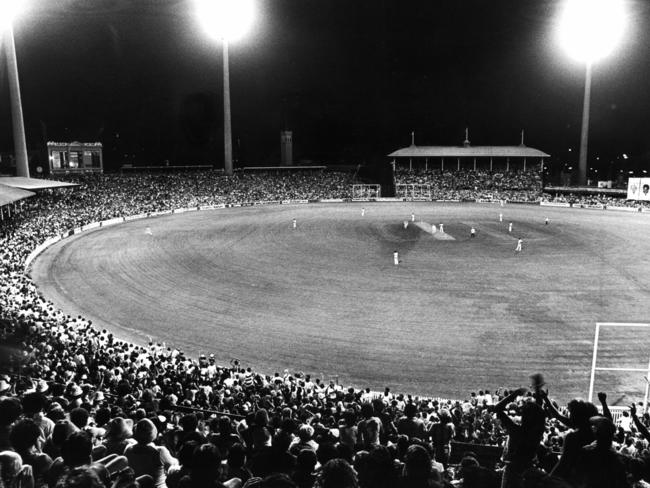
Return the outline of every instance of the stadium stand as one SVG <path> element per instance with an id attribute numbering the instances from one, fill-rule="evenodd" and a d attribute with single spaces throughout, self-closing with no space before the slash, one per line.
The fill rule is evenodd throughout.
<path id="1" fill-rule="evenodd" d="M 632 408 L 614 423 L 604 393 L 599 394 L 602 416 L 594 404 L 575 399 L 562 409 L 540 388 L 473 392 L 463 400 L 432 399 L 348 388 L 300 373 L 263 374 L 235 363 L 220 366 L 210 355 L 193 358 L 176 349 L 152 342 L 144 347 L 125 342 L 81 317 L 67 316 L 41 295 L 23 271 L 25 259 L 38 244 L 71 228 L 105 219 L 181 207 L 259 200 L 350 198 L 351 176 L 343 173 L 219 176 L 208 171 L 175 175 L 74 176 L 78 189 L 47 191 L 26 201 L 21 212 L 0 223 L 0 487 L 118 488 L 313 487 L 518 487 L 563 486 L 642 487 L 650 477 L 649 416 Z M 480 179 L 494 191 L 540 193 L 537 181 L 525 175 L 506 184 L 483 174 Z M 456 175 L 456 187 L 477 184 L 479 175 Z"/>

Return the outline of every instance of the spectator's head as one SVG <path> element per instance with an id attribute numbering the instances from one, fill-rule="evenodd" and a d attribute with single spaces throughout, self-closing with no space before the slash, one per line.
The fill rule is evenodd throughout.
<path id="1" fill-rule="evenodd" d="M 86 431 L 78 431 L 71 434 L 63 443 L 61 450 L 63 460 L 66 466 L 71 467 L 86 465 L 91 462 L 92 444 L 92 438 Z"/>
<path id="2" fill-rule="evenodd" d="M 612 441 L 616 432 L 616 428 L 613 422 L 609 419 L 602 416 L 598 415 L 590 418 L 590 421 L 594 435 L 598 444 L 611 444 Z"/>
<path id="3" fill-rule="evenodd" d="M 4 451 L 0 453 L 0 482 L 3 487 L 7 487 L 20 486 L 20 484 L 16 483 L 16 477 L 23 467 L 21 455 L 13 451 Z"/>
<path id="4" fill-rule="evenodd" d="M 598 415 L 598 411 L 596 407 L 593 403 L 585 401 L 581 399 L 573 399 L 568 403 L 567 407 L 569 411 L 569 417 L 573 424 L 579 429 L 588 428 L 590 424 L 589 419 L 594 416 Z"/>
<path id="5" fill-rule="evenodd" d="M 366 402 L 361 405 L 361 414 L 363 418 L 367 419 L 373 416 L 374 414 L 374 410 L 372 405 L 370 402 Z"/>
<path id="6" fill-rule="evenodd" d="M 138 421 L 134 429 L 133 436 L 139 444 L 148 444 L 152 442 L 157 438 L 158 434 L 157 429 L 151 420 L 145 418 Z"/>
<path id="7" fill-rule="evenodd" d="M 79 430 L 73 423 L 67 420 L 58 420 L 53 428 L 52 437 L 52 442 L 56 447 L 61 448 L 63 444 L 68 437 L 75 432 Z"/>
<path id="8" fill-rule="evenodd" d="M 57 484 L 57 488 L 105 488 L 104 484 L 94 469 L 86 467 L 76 467 L 67 473 Z"/>
<path id="9" fill-rule="evenodd" d="M 416 405 L 412 403 L 407 403 L 404 409 L 404 415 L 408 418 L 414 418 L 416 415 L 418 410 Z"/>
<path id="10" fill-rule="evenodd" d="M 87 426 L 89 417 L 89 412 L 84 408 L 80 407 L 76 407 L 70 411 L 70 421 L 80 429 L 84 429 Z"/>
<path id="11" fill-rule="evenodd" d="M 419 445 L 411 445 L 407 450 L 405 458 L 404 471 L 404 476 L 412 480 L 427 480 L 431 476 L 432 468 L 431 457 L 425 448 Z"/>
<path id="12" fill-rule="evenodd" d="M 359 484 L 356 473 L 350 464 L 346 461 L 342 459 L 332 459 L 322 466 L 318 476 L 318 486 L 321 488 L 358 488 Z"/>
<path id="13" fill-rule="evenodd" d="M 298 438 L 299 436 L 301 442 L 305 443 L 311 440 L 314 434 L 314 428 L 307 424 L 302 424 L 304 425 L 301 425 L 298 431 Z"/>
<path id="14" fill-rule="evenodd" d="M 182 428 L 184 432 L 195 432 L 198 427 L 199 422 L 197 416 L 193 414 L 187 414 L 180 418 L 179 423 Z"/>
<path id="15" fill-rule="evenodd" d="M 217 447 L 212 444 L 207 443 L 199 446 L 194 450 L 191 465 L 191 477 L 196 481 L 216 480 L 219 478 L 221 465 L 221 455 Z"/>
<path id="16" fill-rule="evenodd" d="M 227 459 L 227 464 L 232 468 L 239 468 L 243 467 L 246 461 L 246 450 L 244 446 L 240 443 L 234 443 L 230 448 L 228 452 Z"/>
<path id="17" fill-rule="evenodd" d="M 23 410 L 21 403 L 17 398 L 13 397 L 8 397 L 0 399 L 0 426 L 6 426 L 10 425 L 17 420 L 20 416 Z"/>
<path id="18" fill-rule="evenodd" d="M 115 417 L 109 421 L 106 425 L 106 438 L 112 442 L 120 442 L 132 436 L 132 430 L 129 422 L 121 417 Z"/>
<path id="19" fill-rule="evenodd" d="M 31 416 L 44 410 L 47 400 L 44 394 L 39 392 L 33 392 L 25 395 L 22 400 L 23 411 L 26 416 Z"/>
<path id="20" fill-rule="evenodd" d="M 25 453 L 33 449 L 40 450 L 41 444 L 43 440 L 43 434 L 41 429 L 32 419 L 23 419 L 16 422 L 11 429 L 9 440 L 15 451 L 19 453 Z"/>

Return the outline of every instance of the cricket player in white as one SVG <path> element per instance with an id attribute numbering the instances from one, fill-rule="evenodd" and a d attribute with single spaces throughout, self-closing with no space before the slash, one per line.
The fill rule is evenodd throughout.
<path id="1" fill-rule="evenodd" d="M 442 222 L 440 225 L 439 223 L 439 231 L 442 233 L 444 233 L 443 226 Z"/>
<path id="2" fill-rule="evenodd" d="M 470 234 L 471 238 L 474 238 L 476 233 L 475 228 L 472 227 L 470 231 Z"/>
<path id="3" fill-rule="evenodd" d="M 522 250 L 522 245 L 523 241 L 520 237 L 517 242 L 517 245 L 515 249 L 516 252 L 521 252 Z"/>
<path id="4" fill-rule="evenodd" d="M 295 230 L 297 227 L 297 222 L 295 218 L 292 221 L 292 225 Z"/>
<path id="5" fill-rule="evenodd" d="M 499 215 L 499 222 L 502 222 L 503 220 L 503 215 L 501 212 Z"/>
<path id="6" fill-rule="evenodd" d="M 549 219 L 547 216 L 545 219 L 545 225 L 548 225 L 549 223 Z"/>
<path id="7" fill-rule="evenodd" d="M 437 229 L 436 230 L 436 225 L 434 224 L 432 224 L 431 229 L 432 234 L 435 234 Z"/>
<path id="8" fill-rule="evenodd" d="M 403 227 L 405 230 L 408 226 L 408 222 L 409 221 L 405 220 L 403 222 Z"/>
<path id="9" fill-rule="evenodd" d="M 411 215 L 411 221 L 414 222 L 415 220 L 415 215 L 413 212 Z"/>
<path id="10" fill-rule="evenodd" d="M 398 265 L 399 263 L 399 256 L 398 251 L 394 251 L 393 253 L 394 265 Z"/>
<path id="11" fill-rule="evenodd" d="M 509 223 L 508 232 L 512 232 L 512 228 L 513 226 L 512 222 Z"/>
<path id="12" fill-rule="evenodd" d="M 146 227 L 145 232 L 146 235 L 151 235 L 151 236 L 153 235 L 150 227 Z"/>
<path id="13" fill-rule="evenodd" d="M 365 216 L 365 209 L 363 206 L 361 210 L 361 215 L 362 217 Z"/>

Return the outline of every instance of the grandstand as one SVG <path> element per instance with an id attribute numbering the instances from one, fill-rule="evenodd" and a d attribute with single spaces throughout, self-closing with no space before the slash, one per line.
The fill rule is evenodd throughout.
<path id="1" fill-rule="evenodd" d="M 359 204 L 351 203 L 355 181 L 348 172 L 242 173 L 226 179 L 212 170 L 175 174 L 75 175 L 67 178 L 77 186 L 35 194 L 6 190 L 9 205 L 23 200 L 21 212 L 8 214 L 1 224 L 0 298 L 2 345 L 0 403 L 2 478 L 12 483 L 73 487 L 85 475 L 97 486 L 191 486 L 200 477 L 227 482 L 236 478 L 251 486 L 272 486 L 268 476 L 287 477 L 286 486 L 311 486 L 341 459 L 353 467 L 358 486 L 415 486 L 418 475 L 431 486 L 449 486 L 462 480 L 464 486 L 498 486 L 503 472 L 512 474 L 515 443 L 519 417 L 542 415 L 542 428 L 531 433 L 536 448 L 514 466 L 544 479 L 562 458 L 557 476 L 580 487 L 597 468 L 579 455 L 583 444 L 598 440 L 597 449 L 612 449 L 621 472 L 640 479 L 639 466 L 647 458 L 650 422 L 641 405 L 618 415 L 614 429 L 609 405 L 631 389 L 636 379 L 599 378 L 600 384 L 621 387 L 597 398 L 603 416 L 588 421 L 596 406 L 572 399 L 584 394 L 578 383 L 560 384 L 556 375 L 585 359 L 579 346 L 548 357 L 546 375 L 550 395 L 566 408 L 550 401 L 538 377 L 526 388 L 514 391 L 513 376 L 491 375 L 500 365 L 527 383 L 533 333 L 552 324 L 556 293 L 566 294 L 565 307 L 577 309 L 549 338 L 548 351 L 558 351 L 563 343 L 587 345 L 586 360 L 590 361 L 589 341 L 576 336 L 583 329 L 593 333 L 594 315 L 626 312 L 643 321 L 647 270 L 643 261 L 646 216 L 637 203 L 634 213 L 609 212 L 606 207 L 623 207 L 624 201 L 611 196 L 597 214 L 580 208 L 543 207 L 540 203 L 565 203 L 544 193 L 534 173 L 518 171 L 495 173 L 470 170 L 450 173 L 427 170 L 418 174 L 397 172 L 398 184 L 430 185 L 431 200 L 473 200 L 468 204 L 419 202 L 368 204 L 368 226 L 359 228 Z M 187 339 L 178 325 L 164 342 L 132 327 L 130 338 L 70 310 L 59 310 L 24 272 L 25 261 L 43 241 L 82 234 L 59 244 L 118 258 L 138 244 L 159 258 L 169 249 L 163 241 L 166 231 L 177 249 L 187 249 L 187 230 L 199 235 L 202 222 L 214 246 L 224 244 L 229 232 L 241 243 L 252 230 L 261 238 L 260 254 L 239 255 L 251 271 L 265 263 L 264 246 L 276 250 L 292 216 L 297 214 L 302 234 L 291 237 L 312 254 L 302 256 L 290 247 L 276 261 L 294 260 L 298 268 L 285 267 L 286 282 L 301 279 L 296 270 L 311 274 L 305 286 L 327 273 L 327 264 L 340 258 L 343 266 L 367 266 L 345 253 L 359 244 L 350 237 L 359 233 L 393 245 L 397 242 L 410 246 L 411 259 L 425 259 L 425 254 L 439 253 L 438 261 L 449 260 L 449 269 L 440 268 L 440 282 L 457 280 L 446 304 L 426 315 L 405 356 L 421 356 L 430 369 L 458 359 L 485 370 L 485 379 L 456 372 L 449 380 L 457 388 L 455 396 L 409 390 L 406 381 L 398 391 L 345 382 L 353 373 L 346 369 L 327 374 L 299 368 L 298 335 L 282 336 L 282 350 L 267 341 L 245 361 L 212 354 L 203 340 L 198 351 L 178 346 Z M 504 315 L 500 299 L 482 307 L 494 327 L 475 328 L 476 340 L 492 351 L 484 356 L 461 357 L 452 349 L 434 351 L 416 346 L 432 333 L 426 326 L 433 313 L 444 314 L 470 299 L 467 283 L 479 281 L 480 271 L 467 281 L 460 263 L 469 256 L 464 230 L 473 218 L 479 222 L 478 246 L 492 260 L 511 264 L 511 249 L 501 255 L 499 243 L 510 244 L 495 220 L 498 206 L 480 200 L 533 202 L 539 205 L 504 206 L 541 251 L 531 253 L 534 267 L 548 270 L 530 307 L 527 328 L 496 331 Z M 400 221 L 413 211 L 422 219 L 446 219 L 445 231 L 460 238 L 437 246 L 411 225 L 404 235 Z M 611 342 L 613 350 L 601 349 L 604 360 L 628 359 L 647 348 L 640 336 L 630 335 Z M 393 329 L 358 329 L 353 350 L 358 352 L 373 339 L 397 339 L 408 330 L 396 314 Z M 382 362 L 355 365 L 377 377 L 388 373 L 409 376 L 397 363 L 383 367 L 393 354 L 384 340 Z M 252 343 L 264 332 L 258 325 L 245 333 L 231 326 L 219 331 L 216 342 Z M 325 348 L 340 368 L 347 356 L 346 342 L 330 337 L 328 342 L 315 341 L 315 350 Z M 414 285 L 414 269 L 403 266 L 390 282 L 391 290 Z M 138 449 L 162 461 L 154 471 L 138 464 Z M 284 349 L 287 368 L 265 369 L 265 361 Z M 295 332 L 317 333 L 305 316 L 299 318 Z M 330 289 L 330 303 L 342 308 L 346 296 Z M 339 247 L 328 250 L 314 244 L 329 235 Z M 159 243 L 144 242 L 143 226 L 150 226 Z M 122 288 L 142 294 L 141 284 L 123 280 Z M 564 446 L 579 435 L 584 439 L 572 453 Z M 550 215 L 556 230 L 544 229 L 543 215 Z M 373 283 L 386 288 L 386 282 L 367 280 L 356 287 L 361 290 Z M 94 287 L 89 281 L 73 290 L 86 293 Z M 517 285 L 498 279 L 509 295 Z M 510 354 L 495 354 L 492 347 L 501 344 Z M 429 382 L 438 382 L 438 372 L 428 369 Z M 175 256 L 177 269 L 193 265 Z M 589 241 L 599 231 L 603 248 Z M 291 309 L 287 299 L 282 310 L 288 322 Z M 253 317 L 265 322 L 272 309 Z M 585 196 L 566 203 L 580 207 Z M 382 253 L 369 245 L 364 254 Z M 582 319 L 592 325 L 571 328 Z M 278 292 L 267 282 L 269 297 Z M 419 301 L 411 299 L 406 306 L 416 308 Z M 99 268 L 107 276 L 118 270 Z M 640 307 L 625 312 L 631 301 Z M 513 263 L 503 273 L 516 273 Z M 223 275 L 230 269 L 220 260 Z M 562 247 L 552 240 L 562 235 Z M 597 266 L 587 258 L 598 255 Z M 597 291 L 593 297 L 579 290 Z M 343 381 L 329 381 L 338 373 Z"/>

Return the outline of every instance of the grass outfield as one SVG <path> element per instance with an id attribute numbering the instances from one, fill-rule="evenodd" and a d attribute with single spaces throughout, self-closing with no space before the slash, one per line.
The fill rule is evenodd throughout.
<path id="1" fill-rule="evenodd" d="M 422 203 L 361 203 L 254 207 L 198 212 L 136 221 L 84 233 L 52 246 L 33 263 L 32 276 L 44 295 L 70 314 L 81 314 L 122 337 L 144 344 L 149 336 L 194 354 L 214 353 L 222 364 L 235 358 L 259 371 L 271 374 L 286 368 L 322 376 L 339 375 L 342 384 L 455 398 L 474 390 L 527 385 L 530 373 L 543 372 L 552 396 L 563 400 L 587 395 L 596 322 L 650 322 L 649 215 L 532 206 Z M 650 329 L 605 329 L 601 335 L 598 366 L 646 368 L 650 354 Z M 595 390 L 607 391 L 613 403 L 642 399 L 645 383 L 642 373 L 598 372 Z M 444 231 L 455 240 L 439 240 L 416 225 L 402 226 L 414 211 L 417 222 L 444 224 Z M 523 253 L 514 253 L 517 236 L 524 238 Z M 393 250 L 399 250 L 401 265 L 393 266 Z M 468 237 L 472 225 L 478 231 L 475 239 Z M 291 219 L 297 218 L 297 229 L 292 229 Z M 513 234 L 506 230 L 512 220 Z"/>

